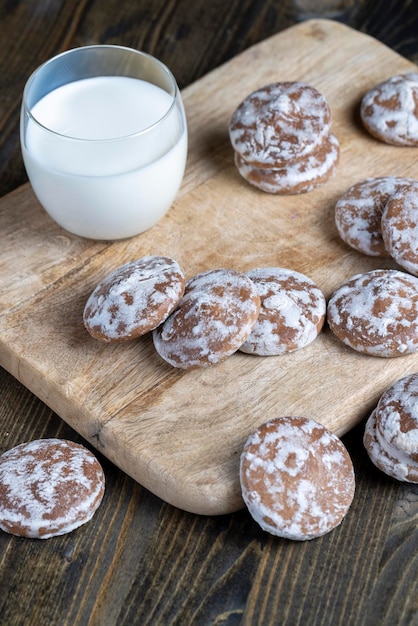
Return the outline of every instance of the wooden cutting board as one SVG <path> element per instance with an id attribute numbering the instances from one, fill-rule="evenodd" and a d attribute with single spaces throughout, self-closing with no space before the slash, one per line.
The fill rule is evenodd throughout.
<path id="1" fill-rule="evenodd" d="M 377 41 L 338 23 L 317 20 L 300 24 L 249 49 L 183 91 L 190 133 L 189 159 L 184 184 L 174 205 L 158 225 L 141 236 L 117 243 L 92 242 L 70 235 L 54 224 L 39 205 L 28 184 L 2 199 L 0 206 L 0 363 L 107 457 L 145 487 L 175 506 L 200 514 L 222 514 L 242 508 L 238 475 L 239 455 L 246 438 L 258 424 L 278 415 L 295 414 L 312 417 L 341 435 L 365 418 L 384 388 L 398 378 L 418 369 L 418 354 L 388 360 L 361 355 L 342 345 L 326 329 L 309 347 L 289 355 L 266 358 L 237 353 L 221 365 L 201 371 L 184 372 L 172 368 L 157 356 L 149 336 L 129 344 L 110 346 L 94 341 L 84 329 L 81 317 L 86 299 L 98 282 L 118 265 L 146 254 L 164 254 L 177 259 L 189 277 L 208 268 L 227 267 L 240 270 L 272 265 L 292 268 L 311 276 L 327 295 L 350 275 L 377 267 L 395 267 L 390 261 L 368 258 L 347 248 L 337 237 L 333 214 L 335 202 L 348 186 L 369 176 L 398 175 L 418 178 L 418 151 L 386 146 L 369 137 L 359 122 L 359 102 L 365 91 L 379 81 L 416 67 Z M 333 130 L 341 142 L 341 160 L 335 177 L 320 189 L 301 196 L 281 197 L 264 194 L 247 185 L 235 171 L 227 129 L 231 114 L 240 101 L 253 90 L 271 81 L 304 80 L 324 93 L 333 111 Z"/>

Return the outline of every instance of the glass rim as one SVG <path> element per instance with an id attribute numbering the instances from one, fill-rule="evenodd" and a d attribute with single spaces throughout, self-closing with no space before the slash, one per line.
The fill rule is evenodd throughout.
<path id="1" fill-rule="evenodd" d="M 180 96 L 180 92 L 175 77 L 168 67 L 161 61 L 152 55 L 148 53 L 130 47 L 113 44 L 92 44 L 68 49 L 50 58 L 40 65 L 31 73 L 26 82 L 24 87 L 22 99 L 22 108 L 24 112 L 28 117 L 36 126 L 53 135 L 76 142 L 85 143 L 103 143 L 118 142 L 150 133 L 157 127 L 161 125 L 168 118 L 175 107 Z M 173 99 L 165 114 L 152 124 L 146 127 L 134 132 L 114 137 L 104 138 L 90 138 L 74 137 L 68 134 L 58 132 L 41 123 L 32 113 L 27 103 L 27 95 L 36 77 L 50 64 L 66 56 L 82 51 L 110 49 L 117 50 L 145 58 L 158 65 L 163 71 L 168 78 L 173 88 L 173 93 L 165 92 Z M 117 74 L 110 74 L 107 76 L 117 76 Z M 97 74 L 98 77 L 106 75 Z M 76 82 L 76 80 L 65 83 Z M 47 93 L 52 93 L 53 89 Z"/>

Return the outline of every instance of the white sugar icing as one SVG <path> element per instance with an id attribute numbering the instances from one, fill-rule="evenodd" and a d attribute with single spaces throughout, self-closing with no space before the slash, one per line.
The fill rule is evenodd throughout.
<path id="1" fill-rule="evenodd" d="M 368 178 L 352 185 L 338 200 L 335 206 L 335 221 L 338 232 L 342 240 L 353 248 L 369 256 L 389 256 L 383 241 L 381 223 L 383 210 L 386 204 L 393 194 L 412 182 L 414 179 L 398 177 L 379 177 L 377 178 Z"/>
<path id="2" fill-rule="evenodd" d="M 265 356 L 281 355 L 291 351 L 300 349 L 310 344 L 317 336 L 322 327 L 325 318 L 326 306 L 325 298 L 322 292 L 310 278 L 296 271 L 285 268 L 271 267 L 253 269 L 246 272 L 247 276 L 254 282 L 261 299 L 261 306 L 257 321 L 249 337 L 239 349 L 243 352 Z"/>
<path id="3" fill-rule="evenodd" d="M 288 417 L 276 419 L 261 426 L 249 437 L 242 452 L 240 464 L 240 477 L 243 498 L 252 516 L 262 529 L 272 534 L 291 539 L 304 540 L 321 536 L 336 527 L 343 519 L 351 503 L 354 493 L 354 473 L 350 459 L 341 441 L 321 425 L 309 419 Z"/>
<path id="4" fill-rule="evenodd" d="M 162 358 L 175 367 L 189 369 L 216 364 L 224 360 L 239 348 L 249 335 L 258 317 L 260 301 L 255 285 L 245 274 L 227 269 L 215 269 L 198 275 L 187 282 L 184 294 L 177 308 L 162 325 L 153 332 L 154 346 Z"/>
<path id="5" fill-rule="evenodd" d="M 328 134 L 331 126 L 331 113 L 327 102 L 323 95 L 314 88 L 302 82 L 286 82 L 267 85 L 250 94 L 238 107 L 232 117 L 229 127 L 230 138 L 233 148 L 247 161 L 260 167 L 269 167 L 277 165 L 278 161 L 287 162 L 306 156 L 315 149 Z"/>
<path id="6" fill-rule="evenodd" d="M 386 390 L 380 398 L 376 410 L 376 414 L 378 421 L 378 429 L 381 433 L 385 441 L 395 448 L 408 454 L 418 455 L 418 374 L 411 374 L 397 381 Z"/>
<path id="7" fill-rule="evenodd" d="M 327 313 L 329 325 L 334 334 L 347 345 L 354 349 L 374 356 L 389 357 L 415 352 L 418 348 L 418 278 L 396 270 L 374 270 L 364 274 L 356 275 L 337 289 L 328 302 Z"/>
<path id="8" fill-rule="evenodd" d="M 417 113 L 418 95 L 418 73 L 411 73 L 394 76 L 370 89 L 363 97 L 361 105 L 361 116 L 366 127 L 373 134 L 386 143 L 397 145 L 413 146 L 418 145 L 418 117 Z"/>
<path id="9" fill-rule="evenodd" d="M 69 532 L 90 520 L 99 505 L 104 491 L 104 475 L 96 458 L 84 446 L 57 439 L 41 439 L 18 445 L 0 456 L 0 528 L 10 533 L 17 526 L 22 536 L 37 538 L 47 538 Z"/>
<path id="10" fill-rule="evenodd" d="M 325 182 L 328 178 L 332 176 L 339 159 L 340 152 L 338 139 L 331 133 L 323 145 L 317 151 L 310 154 L 303 159 L 285 164 L 280 167 L 258 168 L 244 160 L 239 154 L 235 153 L 235 163 L 240 175 L 252 185 L 267 193 L 278 194 L 307 193 Z"/>
<path id="11" fill-rule="evenodd" d="M 382 216 L 382 235 L 387 250 L 397 263 L 404 269 L 417 277 L 418 273 L 418 181 L 413 181 L 405 188 L 395 193 L 384 208 Z"/>
<path id="12" fill-rule="evenodd" d="M 176 261 L 165 257 L 153 256 L 147 256 L 125 264 L 110 274 L 97 286 L 88 299 L 84 311 L 84 320 L 86 327 L 93 335 L 98 332 L 104 335 L 103 340 L 119 340 L 132 335 L 138 336 L 153 329 L 171 313 L 182 295 L 184 288 L 184 273 Z"/>
<path id="13" fill-rule="evenodd" d="M 366 423 L 363 440 L 367 452 L 374 465 L 389 476 L 397 480 L 407 482 L 418 482 L 418 463 L 413 460 L 408 454 L 399 450 L 390 444 L 380 435 L 376 420 L 376 410 L 374 410 L 369 417 Z"/>

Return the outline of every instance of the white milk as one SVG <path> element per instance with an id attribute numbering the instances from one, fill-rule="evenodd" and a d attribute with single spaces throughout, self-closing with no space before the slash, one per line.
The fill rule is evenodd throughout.
<path id="1" fill-rule="evenodd" d="M 107 76 L 84 79 L 67 84 L 51 92 L 36 103 L 31 112 L 38 124 L 30 117 L 27 126 L 25 139 L 22 143 L 23 156 L 28 175 L 38 199 L 54 220 L 70 232 L 95 239 L 116 239 L 130 236 L 148 229 L 161 219 L 172 203 L 178 191 L 184 172 L 187 149 L 187 130 L 180 96 L 177 105 L 173 103 L 173 98 L 162 89 L 138 79 L 115 76 Z M 148 129 L 164 116 L 164 120 L 154 128 Z"/>

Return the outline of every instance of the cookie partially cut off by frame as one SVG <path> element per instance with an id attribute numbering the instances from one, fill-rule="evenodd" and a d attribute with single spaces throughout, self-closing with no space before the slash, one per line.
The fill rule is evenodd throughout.
<path id="1" fill-rule="evenodd" d="M 418 483 L 418 373 L 412 373 L 396 381 L 385 390 L 380 397 L 376 407 L 371 414 L 366 423 L 363 441 L 369 456 L 376 467 L 388 475 L 400 481 Z"/>
<path id="2" fill-rule="evenodd" d="M 361 118 L 365 127 L 372 136 L 384 143 L 397 146 L 418 146 L 418 73 L 411 72 L 404 74 L 392 76 L 374 86 L 365 93 L 362 99 L 360 111 Z"/>
<path id="3" fill-rule="evenodd" d="M 388 176 L 367 178 L 352 185 L 338 199 L 335 206 L 335 222 L 340 238 L 352 248 L 368 256 L 383 257 L 391 256 L 385 246 L 382 234 L 382 214 L 388 202 L 393 195 L 402 190 L 414 181 L 409 178 Z"/>
<path id="4" fill-rule="evenodd" d="M 418 181 L 411 181 L 409 184 L 398 191 L 389 199 L 382 213 L 381 226 L 383 239 L 385 247 L 392 258 L 406 271 L 418 277 Z"/>
<path id="5" fill-rule="evenodd" d="M 24 537 L 45 539 L 67 533 L 90 521 L 100 504 L 104 495 L 105 481 L 103 470 L 95 456 L 86 448 L 80 444 L 65 440 L 50 438 L 23 443 L 3 453 L 0 458 L 0 528 L 11 534 Z"/>

